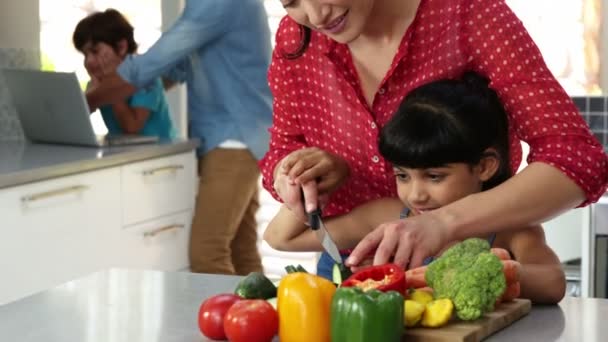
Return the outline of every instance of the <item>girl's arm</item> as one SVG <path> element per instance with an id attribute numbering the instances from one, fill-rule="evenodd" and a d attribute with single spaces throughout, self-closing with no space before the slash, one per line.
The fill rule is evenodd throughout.
<path id="1" fill-rule="evenodd" d="M 114 112 L 115 117 L 124 133 L 129 134 L 135 134 L 139 133 L 144 126 L 150 115 L 150 110 L 146 108 L 142 107 L 131 107 L 125 102 L 118 102 L 111 105 Z"/>
<path id="2" fill-rule="evenodd" d="M 495 246 L 507 249 L 512 253 L 515 260 L 521 264 L 520 273 L 521 297 L 529 299 L 536 303 L 547 304 L 556 304 L 564 297 L 566 286 L 565 274 L 558 258 L 551 248 L 546 244 L 544 231 L 540 224 L 516 231 L 515 232 L 498 236 Z"/>
<path id="3" fill-rule="evenodd" d="M 326 228 L 339 249 L 346 249 L 354 247 L 362 238 L 379 224 L 399 217 L 399 214 L 403 208 L 403 204 L 396 198 L 385 198 L 369 202 L 356 208 L 347 214 L 323 219 Z M 264 240 L 275 249 L 285 251 L 324 251 L 314 232 L 286 207 L 282 206 L 278 213 L 268 225 L 264 233 Z"/>

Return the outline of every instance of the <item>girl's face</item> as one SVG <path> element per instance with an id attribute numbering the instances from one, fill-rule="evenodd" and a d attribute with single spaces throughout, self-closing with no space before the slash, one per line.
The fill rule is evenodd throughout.
<path id="1" fill-rule="evenodd" d="M 362 32 L 366 23 L 370 17 L 375 0 L 280 0 L 282 4 L 291 18 L 298 23 L 320 32 L 341 43 L 349 43 L 356 39 Z"/>
<path id="2" fill-rule="evenodd" d="M 102 42 L 95 43 L 89 42 L 83 46 L 82 52 L 84 56 L 84 65 L 90 76 L 100 79 L 106 74 L 115 70 L 125 57 L 125 53 L 118 52 L 109 44 Z"/>
<path id="3" fill-rule="evenodd" d="M 424 212 L 436 209 L 474 193 L 480 192 L 482 188 L 482 183 L 490 178 L 496 172 L 489 169 L 482 163 L 475 166 L 471 166 L 465 163 L 452 163 L 441 167 L 422 169 L 412 169 L 397 166 L 393 168 L 396 179 L 398 195 L 400 199 L 410 210 L 412 215 L 418 215 Z"/>

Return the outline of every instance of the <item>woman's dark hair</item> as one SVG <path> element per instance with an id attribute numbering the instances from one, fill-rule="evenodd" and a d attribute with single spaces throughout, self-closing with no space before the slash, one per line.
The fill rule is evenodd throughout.
<path id="1" fill-rule="evenodd" d="M 488 87 L 489 81 L 476 73 L 466 72 L 460 80 L 440 80 L 418 87 L 407 95 L 394 115 L 382 129 L 379 141 L 379 149 L 384 158 L 394 165 L 410 168 L 425 168 L 438 167 L 451 163 L 465 163 L 472 165 L 479 163 L 488 148 L 494 148 L 498 152 L 499 168 L 493 177 L 483 184 L 483 189 L 487 190 L 503 182 L 511 176 L 509 164 L 508 125 L 505 110 L 496 93 Z"/>
<path id="2" fill-rule="evenodd" d="M 134 39 L 134 28 L 121 13 L 114 9 L 107 9 L 103 12 L 97 12 L 90 15 L 81 20 L 77 25 L 74 31 L 72 40 L 76 49 L 82 52 L 83 47 L 89 42 L 95 44 L 102 42 L 112 46 L 115 51 L 118 51 L 118 45 L 121 40 L 126 40 L 127 44 L 127 52 L 132 55 L 137 49 L 137 44 Z"/>
<path id="3" fill-rule="evenodd" d="M 311 29 L 307 27 L 302 25 L 298 25 L 300 30 L 300 43 L 298 47 L 295 51 L 291 52 L 287 52 L 283 53 L 283 56 L 288 59 L 295 59 L 303 55 L 307 48 L 310 42 L 311 36 Z"/>

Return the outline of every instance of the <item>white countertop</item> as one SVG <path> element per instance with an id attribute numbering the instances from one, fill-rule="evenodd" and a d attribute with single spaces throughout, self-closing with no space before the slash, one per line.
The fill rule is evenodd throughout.
<path id="1" fill-rule="evenodd" d="M 103 148 L 45 144 L 35 144 L 24 142 L 0 142 L 0 189 L 32 182 L 124 164 L 137 161 L 190 151 L 198 147 L 198 139 L 182 140 L 163 141 L 156 144 L 135 145 Z"/>

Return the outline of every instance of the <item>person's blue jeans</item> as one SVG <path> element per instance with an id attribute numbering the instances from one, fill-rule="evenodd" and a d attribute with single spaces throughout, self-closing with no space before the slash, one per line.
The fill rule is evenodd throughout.
<path id="1" fill-rule="evenodd" d="M 335 263 L 331 256 L 325 252 L 323 252 L 320 257 L 317 264 L 317 275 L 327 279 L 333 282 L 333 267 Z M 343 262 L 349 255 L 341 255 Z"/>

